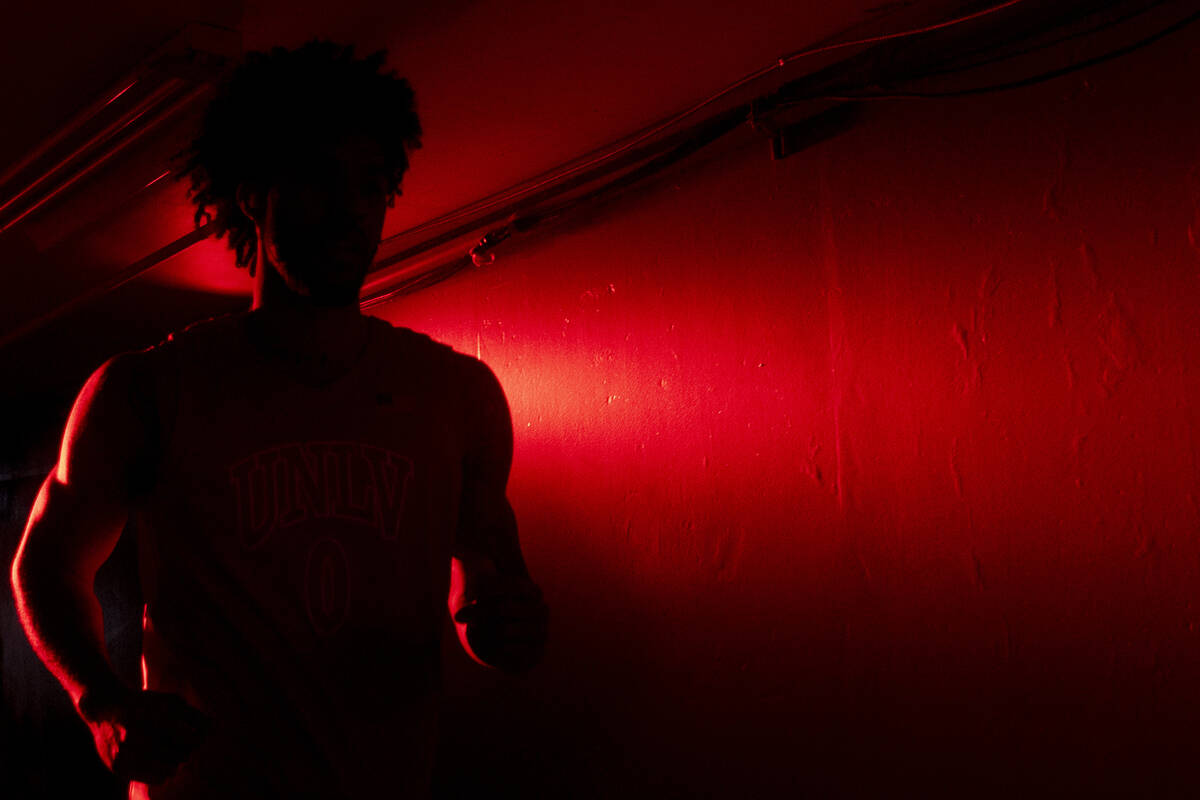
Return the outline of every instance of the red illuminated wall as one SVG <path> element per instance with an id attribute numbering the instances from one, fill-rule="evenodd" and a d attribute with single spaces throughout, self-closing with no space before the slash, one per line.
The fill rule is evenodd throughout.
<path id="1" fill-rule="evenodd" d="M 765 789 L 884 796 L 899 789 L 951 796 L 1093 796 L 1105 790 L 1184 795 L 1200 787 L 1194 768 L 1200 700 L 1200 550 L 1196 447 L 1200 279 L 1200 115 L 1190 78 L 1200 70 L 1200 32 L 1190 31 L 1138 54 L 1040 87 L 964 100 L 878 103 L 858 128 L 798 156 L 771 163 L 764 144 L 699 166 L 556 234 L 500 251 L 496 264 L 372 312 L 482 356 L 502 379 L 512 407 L 517 449 L 510 489 L 530 567 L 553 605 L 553 643 L 544 665 L 523 682 L 454 664 L 446 735 L 451 784 L 473 788 L 504 780 L 564 796 L 748 796 Z"/>

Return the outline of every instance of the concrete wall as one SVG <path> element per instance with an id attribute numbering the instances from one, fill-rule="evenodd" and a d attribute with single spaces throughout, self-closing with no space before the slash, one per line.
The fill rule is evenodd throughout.
<path id="1" fill-rule="evenodd" d="M 764 145 L 703 162 L 553 234 L 500 249 L 497 263 L 373 312 L 478 354 L 500 375 L 512 407 L 517 446 L 510 489 L 530 566 L 553 607 L 553 640 L 544 665 L 521 681 L 481 671 L 448 645 L 448 694 L 440 775 L 443 796 L 525 792 L 530 797 L 688 797 L 819 796 L 1187 796 L 1195 792 L 1200 549 L 1196 446 L 1200 273 L 1200 120 L 1192 78 L 1200 68 L 1200 31 L 1186 31 L 1134 55 L 1033 89 L 952 101 L 877 103 L 857 129 L 785 161 L 770 162 Z M 5 698 L 59 748 L 21 739 L 9 759 L 41 759 L 30 788 L 48 796 L 72 773 L 99 782 L 85 732 L 27 651 L 5 609 Z M 25 476 L 5 483 L 2 539 L 14 548 L 39 480 Z M 58 418 L 37 438 L 53 444 Z"/>
<path id="2" fill-rule="evenodd" d="M 756 789 L 836 793 L 1031 794 L 1195 791 L 1198 636 L 1197 304 L 1200 299 L 1200 122 L 1194 88 L 1200 32 L 1190 30 L 1133 56 L 1031 89 L 959 100 L 879 102 L 859 127 L 802 155 L 771 163 L 763 145 L 697 166 L 558 234 L 500 251 L 498 262 L 372 313 L 431 334 L 490 363 L 507 389 L 517 448 L 510 488 L 528 561 L 553 606 L 553 641 L 545 665 L 522 682 L 481 673 L 452 659 L 444 780 L 460 789 L 510 783 L 564 796 L 753 796 Z"/>

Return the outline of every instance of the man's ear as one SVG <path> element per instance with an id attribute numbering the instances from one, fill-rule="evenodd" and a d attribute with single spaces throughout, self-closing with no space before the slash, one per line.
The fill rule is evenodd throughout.
<path id="1" fill-rule="evenodd" d="M 250 184 L 244 183 L 238 185 L 235 196 L 238 207 L 242 212 L 258 226 L 262 223 L 265 210 L 265 193 L 259 188 Z"/>

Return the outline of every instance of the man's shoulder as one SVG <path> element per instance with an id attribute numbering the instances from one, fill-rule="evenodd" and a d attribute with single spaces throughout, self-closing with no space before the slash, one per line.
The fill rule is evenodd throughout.
<path id="1" fill-rule="evenodd" d="M 380 320 L 390 329 L 396 347 L 390 351 L 399 368 L 423 374 L 428 389 L 435 393 L 440 393 L 455 405 L 466 403 L 468 413 L 474 413 L 480 405 L 497 408 L 506 407 L 507 402 L 504 391 L 496 375 L 486 363 L 474 355 L 462 352 L 426 334 Z"/>
<path id="2" fill-rule="evenodd" d="M 427 362 L 429 366 L 440 366 L 458 371 L 470 368 L 469 364 L 478 360 L 455 349 L 450 345 L 435 339 L 430 335 L 407 327 L 395 325 L 383 319 L 372 317 L 377 323 L 386 328 L 391 339 L 391 350 L 398 355 L 421 358 Z"/>
<path id="3" fill-rule="evenodd" d="M 367 315 L 368 319 L 380 329 L 386 331 L 391 347 L 397 349 L 405 348 L 430 352 L 437 352 L 449 346 L 435 340 L 427 334 L 402 326 L 396 325 L 383 318 Z"/>
<path id="4" fill-rule="evenodd" d="M 203 353 L 222 354 L 245 346 L 244 333 L 245 318 L 250 312 L 244 310 L 221 314 L 195 321 L 169 334 L 159 342 L 129 355 L 135 356 L 148 367 L 165 362 L 186 351 L 188 360 L 199 357 Z M 464 353 L 426 333 L 392 323 L 385 319 L 371 315 L 365 315 L 384 340 L 386 357 L 395 359 L 401 363 L 420 364 L 422 369 L 439 371 L 475 380 L 479 372 L 488 369 L 475 356 Z"/>
<path id="5" fill-rule="evenodd" d="M 240 331 L 239 324 L 245 312 L 231 312 L 195 321 L 173 331 L 158 341 L 140 349 L 130 350 L 118 355 L 121 359 L 148 366 L 158 363 L 183 349 L 210 348 L 226 344 L 231 347 L 237 344 L 236 337 Z"/>
<path id="6" fill-rule="evenodd" d="M 236 333 L 238 312 L 232 312 L 195 321 L 168 334 L 157 342 L 141 348 L 125 350 L 110 357 L 100 368 L 107 374 L 118 376 L 129 384 L 130 390 L 136 395 L 144 395 L 169 384 L 180 363 L 195 361 L 198 353 L 207 352 L 215 354 L 222 353 L 224 347 L 237 347 L 232 334 Z"/>
<path id="7" fill-rule="evenodd" d="M 169 334 L 158 346 L 174 343 L 196 343 L 223 340 L 233 341 L 242 333 L 244 324 L 249 311 L 239 310 L 196 320 Z"/>

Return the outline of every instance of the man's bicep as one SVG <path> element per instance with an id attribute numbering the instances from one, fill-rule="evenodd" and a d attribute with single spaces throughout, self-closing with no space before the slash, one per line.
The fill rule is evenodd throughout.
<path id="1" fill-rule="evenodd" d="M 74 402 L 63 433 L 58 461 L 42 486 L 31 513 L 18 556 L 42 569 L 53 567 L 84 573 L 95 571 L 110 554 L 126 522 L 132 501 L 135 473 L 143 459 L 148 442 L 145 429 L 146 422 L 136 410 L 133 396 L 138 389 L 136 355 L 125 353 L 107 360 L 90 376 Z"/>

